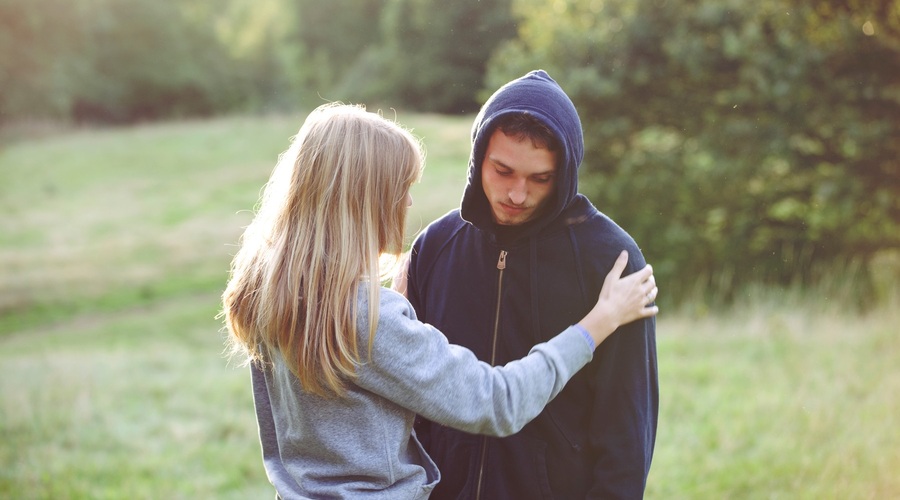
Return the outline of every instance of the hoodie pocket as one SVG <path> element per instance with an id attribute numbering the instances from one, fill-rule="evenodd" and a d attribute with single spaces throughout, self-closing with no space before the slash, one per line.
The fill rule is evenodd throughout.
<path id="1" fill-rule="evenodd" d="M 517 435 L 494 443 L 496 445 L 488 452 L 490 464 L 489 468 L 490 474 L 495 476 L 494 484 L 504 491 L 498 491 L 494 498 L 505 498 L 545 500 L 554 498 L 550 485 L 547 463 L 547 444 L 543 441 L 522 435 Z M 491 493 L 491 487 L 486 492 Z M 484 498 L 491 498 L 490 494 Z"/>

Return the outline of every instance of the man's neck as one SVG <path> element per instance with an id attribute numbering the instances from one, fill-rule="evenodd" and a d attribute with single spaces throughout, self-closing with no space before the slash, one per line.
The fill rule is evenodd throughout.
<path id="1" fill-rule="evenodd" d="M 494 228 L 497 241 L 498 244 L 503 245 L 511 244 L 520 238 L 522 234 L 526 232 L 532 225 L 534 221 L 530 221 L 525 223 L 516 225 L 503 225 L 494 223 Z"/>

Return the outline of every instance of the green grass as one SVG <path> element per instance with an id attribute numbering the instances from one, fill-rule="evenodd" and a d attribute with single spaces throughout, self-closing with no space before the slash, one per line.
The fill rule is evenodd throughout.
<path id="1" fill-rule="evenodd" d="M 900 493 L 900 432 L 900 343 L 897 334 L 898 310 L 885 307 L 859 316 L 837 310 L 823 311 L 819 304 L 755 305 L 749 309 L 737 308 L 701 319 L 683 315 L 659 317 L 658 351 L 660 363 L 661 416 L 655 457 L 648 488 L 648 498 L 896 498 Z"/>
<path id="2" fill-rule="evenodd" d="M 277 157 L 301 123 L 302 115 L 226 118 L 100 130 L 72 130 L 6 143 L 0 156 L 0 284 L 0 498 L 265 498 L 273 496 L 262 467 L 247 372 L 227 365 L 217 313 L 234 246 Z M 738 307 L 711 311 L 696 304 L 679 311 L 664 311 L 659 319 L 661 414 L 656 452 L 647 491 L 647 498 L 887 498 L 900 496 L 900 396 L 900 314 L 895 300 L 859 315 L 821 297 L 774 292 L 754 294 Z M 423 183 L 415 187 L 409 235 L 458 203 L 464 186 L 470 117 L 453 118 L 400 113 L 397 118 L 423 137 L 429 153 Z"/>

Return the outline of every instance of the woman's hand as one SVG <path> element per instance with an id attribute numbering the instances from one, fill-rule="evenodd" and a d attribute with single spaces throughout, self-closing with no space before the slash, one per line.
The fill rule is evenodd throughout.
<path id="1" fill-rule="evenodd" d="M 408 272 L 410 261 L 410 252 L 405 252 L 399 257 L 396 273 L 393 275 L 391 283 L 391 289 L 400 293 L 405 297 L 407 296 Z"/>
<path id="2" fill-rule="evenodd" d="M 623 251 L 606 277 L 596 305 L 578 324 L 587 329 L 597 346 L 620 326 L 642 318 L 652 317 L 658 313 L 658 306 L 652 305 L 658 294 L 658 289 L 649 264 L 642 269 L 623 278 L 622 274 L 627 265 L 628 257 L 627 251 Z"/>

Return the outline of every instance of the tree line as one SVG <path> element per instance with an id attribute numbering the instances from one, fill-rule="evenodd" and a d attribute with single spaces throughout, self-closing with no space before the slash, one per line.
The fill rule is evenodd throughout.
<path id="1" fill-rule="evenodd" d="M 874 258 L 900 253 L 900 0 L 492 0 L 445 2 L 437 0 L 154 0 L 0 0 L 0 125 L 29 117 L 112 123 L 234 112 L 304 108 L 331 99 L 439 113 L 472 113 L 493 88 L 533 68 L 545 68 L 562 84 L 579 109 L 585 127 L 586 159 L 581 173 L 582 190 L 637 238 L 663 282 L 729 291 L 746 282 L 811 283 L 838 269 L 857 269 L 865 285 Z"/>
<path id="2" fill-rule="evenodd" d="M 498 42 L 516 35 L 509 0 L 486 0 L 445 3 L 434 0 L 229 0 L 213 1 L 199 0 L 0 0 L 0 124 L 26 117 L 49 117 L 88 122 L 128 123 L 141 120 L 208 115 L 225 112 L 299 108 L 330 100 L 381 102 L 417 110 L 446 113 L 467 113 L 478 109 L 477 93 L 482 87 L 487 62 Z"/>

